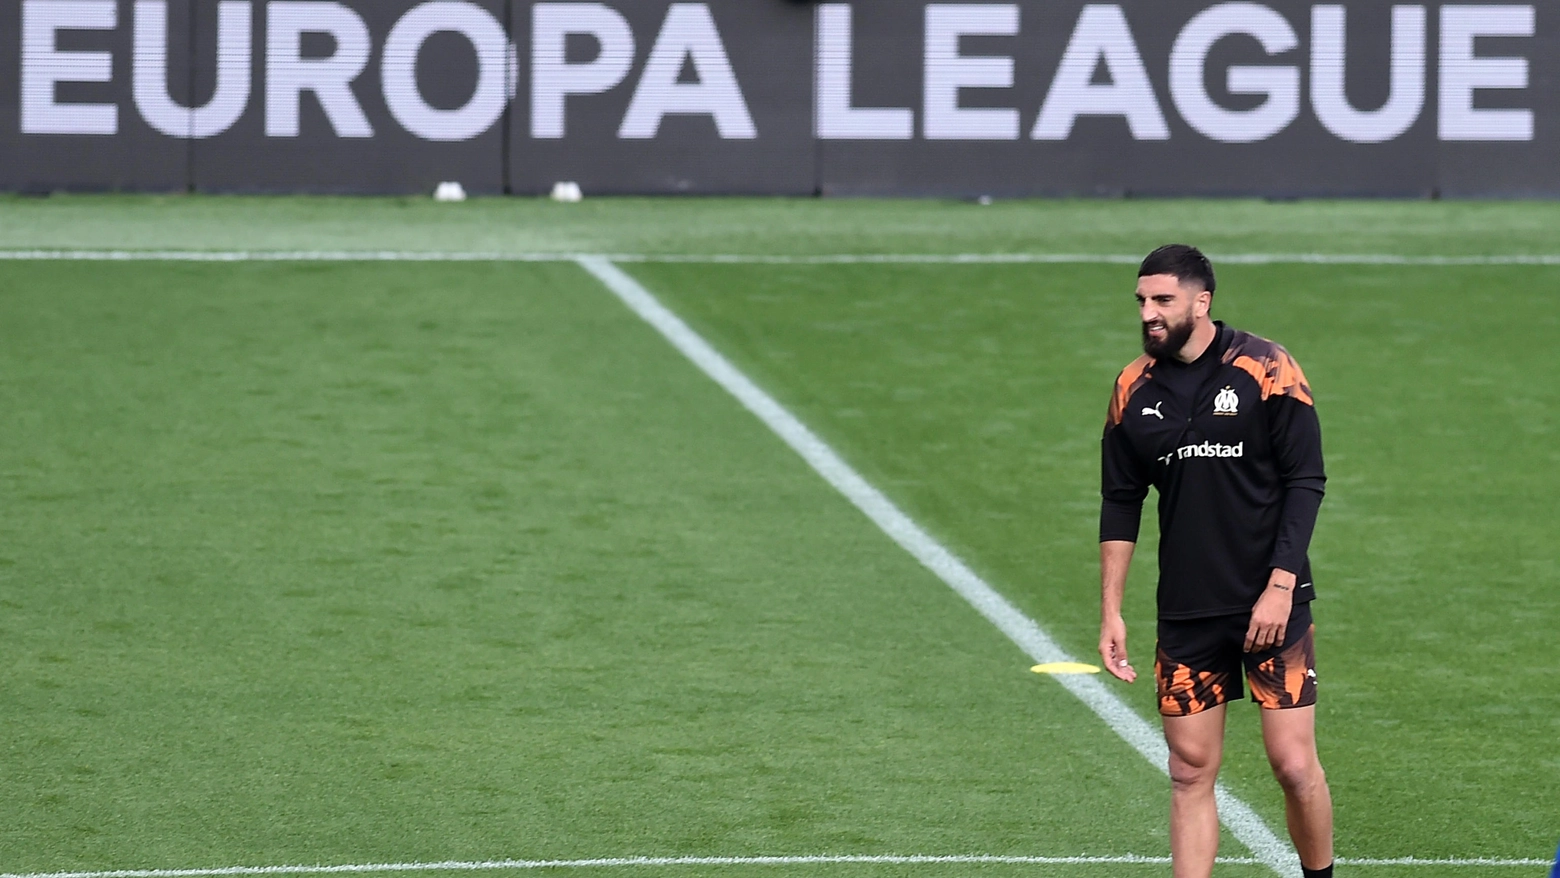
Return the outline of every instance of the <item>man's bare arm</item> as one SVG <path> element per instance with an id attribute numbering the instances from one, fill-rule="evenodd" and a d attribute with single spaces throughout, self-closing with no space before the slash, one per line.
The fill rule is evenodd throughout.
<path id="1" fill-rule="evenodd" d="M 1108 540 L 1100 542 L 1101 562 L 1101 628 L 1099 651 L 1106 668 L 1113 675 L 1130 683 L 1136 679 L 1136 673 L 1128 659 L 1126 644 L 1126 628 L 1121 612 L 1126 580 L 1135 546 L 1134 542 L 1122 540 Z"/>

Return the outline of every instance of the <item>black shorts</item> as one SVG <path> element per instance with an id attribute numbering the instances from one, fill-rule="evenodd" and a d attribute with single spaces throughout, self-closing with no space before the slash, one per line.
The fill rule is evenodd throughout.
<path id="1" fill-rule="evenodd" d="M 1161 715 L 1186 717 L 1243 696 L 1240 680 L 1242 669 L 1250 686 L 1252 700 L 1267 710 L 1309 706 L 1316 703 L 1314 632 L 1309 601 L 1294 605 L 1287 627 L 1284 644 L 1262 651 L 1247 653 L 1243 649 L 1251 614 L 1182 620 L 1159 620 L 1155 670 Z"/>

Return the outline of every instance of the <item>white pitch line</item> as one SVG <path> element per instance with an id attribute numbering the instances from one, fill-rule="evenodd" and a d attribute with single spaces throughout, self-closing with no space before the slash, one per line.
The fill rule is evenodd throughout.
<path id="1" fill-rule="evenodd" d="M 229 263 L 234 262 L 555 262 L 572 260 L 574 256 L 557 253 L 517 253 L 449 251 L 286 250 L 105 250 L 36 249 L 32 250 L 0 250 L 0 261 L 81 261 L 134 262 L 153 261 Z"/>
<path id="2" fill-rule="evenodd" d="M 1075 661 L 1052 638 L 853 469 L 817 435 L 745 375 L 639 283 L 604 257 L 582 257 L 578 263 L 758 418 L 901 547 L 951 587 L 1037 663 Z M 1168 748 L 1161 735 L 1092 675 L 1064 675 L 1055 678 L 1154 766 L 1168 774 Z M 1298 858 L 1246 804 L 1219 784 L 1215 790 L 1221 820 L 1260 860 L 1285 878 L 1301 878 Z"/>
<path id="3" fill-rule="evenodd" d="M 475 871 L 644 866 L 719 865 L 892 864 L 1167 864 L 1170 858 L 1127 854 L 1115 856 L 892 855 L 850 855 L 615 857 L 609 858 L 461 861 L 327 865 L 244 866 L 197 869 L 131 870 L 0 874 L 0 878 L 218 878 L 222 876 L 250 876 L 306 874 L 378 873 L 441 871 Z M 1255 862 L 1246 858 L 1221 859 L 1227 863 Z"/>
<path id="4" fill-rule="evenodd" d="M 1089 865 L 1098 864 L 1138 864 L 1161 865 L 1170 863 L 1170 857 L 1127 855 L 1107 856 L 899 855 L 857 855 L 618 857 L 611 858 L 417 862 L 323 865 L 241 866 L 194 869 L 155 869 L 32 873 L 0 873 L 0 878 L 223 878 L 227 876 L 400 873 L 438 871 L 481 871 L 616 867 L 659 867 L 689 865 L 760 865 L 867 864 L 909 865 L 933 864 Z M 1523 866 L 1548 865 L 1548 860 L 1473 858 L 1428 859 L 1409 857 L 1388 859 L 1338 858 L 1338 865 L 1365 866 Z M 1257 864 L 1257 859 L 1246 857 L 1219 857 L 1220 864 Z"/>
<path id="5" fill-rule="evenodd" d="M 127 262 L 156 261 L 229 263 L 238 262 L 567 262 L 594 257 L 620 263 L 660 263 L 762 265 L 880 265 L 891 264 L 924 265 L 1092 264 L 1137 265 L 1141 256 L 1120 254 L 1019 253 L 766 255 L 762 254 L 667 254 L 645 253 L 592 254 L 564 252 L 432 251 L 410 250 L 254 250 L 0 249 L 0 261 L 94 261 Z M 1524 266 L 1560 266 L 1560 254 L 1529 254 L 1442 256 L 1379 254 L 1273 253 L 1213 253 L 1215 262 L 1254 265 L 1312 264 L 1317 265 L 1374 265 L 1436 267 Z"/>
<path id="6" fill-rule="evenodd" d="M 438 871 L 475 871 L 639 866 L 733 865 L 880 864 L 1161 864 L 1169 862 L 1169 858 L 1130 855 L 1098 857 L 1055 857 L 968 855 L 937 856 L 933 855 L 803 855 L 788 856 L 717 857 L 713 856 L 596 858 L 565 860 L 561 859 L 423 862 L 366 864 L 277 866 L 160 870 L 119 870 L 115 871 L 0 874 L 0 878 L 187 878 L 303 874 L 383 873 Z"/>
<path id="7" fill-rule="evenodd" d="M 711 254 L 603 254 L 604 258 L 617 262 L 729 264 L 822 265 L 857 264 L 925 264 L 948 265 L 971 264 L 1086 264 L 1139 265 L 1142 256 L 1121 254 L 1033 253 L 964 253 L 960 254 L 819 254 L 815 255 Z M 1266 265 L 1289 264 L 1443 266 L 1560 265 L 1560 254 L 1528 254 L 1449 256 L 1424 256 L 1388 254 L 1260 253 L 1214 253 L 1212 258 L 1219 263 Z"/>
<path id="8" fill-rule="evenodd" d="M 1360 866 L 1492 866 L 1497 867 L 1520 866 L 1548 866 L 1552 864 L 1552 860 L 1533 858 L 1488 858 L 1484 857 L 1464 858 L 1435 858 L 1402 857 L 1398 858 L 1337 858 L 1336 862 L 1341 865 Z"/>

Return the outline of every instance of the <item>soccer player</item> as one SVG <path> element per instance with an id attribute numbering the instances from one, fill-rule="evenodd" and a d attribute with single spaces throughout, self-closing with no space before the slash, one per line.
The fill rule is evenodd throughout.
<path id="1" fill-rule="evenodd" d="M 1260 710 L 1265 751 L 1285 797 L 1287 825 L 1307 878 L 1332 876 L 1332 805 L 1315 742 L 1316 677 L 1310 604 L 1315 592 L 1307 553 L 1325 482 L 1318 420 L 1310 388 L 1298 365 L 1282 346 L 1210 319 L 1216 279 L 1209 260 L 1195 247 L 1176 244 L 1157 248 L 1140 263 L 1136 291 L 1145 354 L 1121 371 L 1111 399 L 1102 442 L 1101 572 L 1102 612 L 1099 652 L 1109 672 L 1130 684 L 1137 675 L 1128 657 L 1122 598 L 1148 488 L 1157 490 L 1159 532 L 1158 629 L 1155 674 L 1172 781 L 1170 833 L 1174 878 L 1209 878 L 1220 838 L 1214 788 L 1222 753 L 1226 702 L 1242 698 L 1242 673 Z"/>

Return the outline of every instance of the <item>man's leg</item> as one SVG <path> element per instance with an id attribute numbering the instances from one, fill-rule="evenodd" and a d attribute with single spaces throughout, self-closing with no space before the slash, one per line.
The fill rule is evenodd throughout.
<path id="1" fill-rule="evenodd" d="M 1174 878 L 1210 878 L 1214 864 L 1219 840 L 1219 825 L 1215 797 L 1215 783 L 1221 759 L 1225 720 L 1225 704 L 1218 705 L 1188 716 L 1162 716 L 1165 736 L 1170 750 L 1169 765 L 1172 787 L 1170 837 Z"/>
<path id="2" fill-rule="evenodd" d="M 1285 797 L 1287 826 L 1303 866 L 1310 870 L 1321 870 L 1333 863 L 1333 815 L 1329 788 L 1318 757 L 1315 736 L 1315 705 L 1311 706 L 1261 711 L 1263 737 L 1268 759 Z"/>

